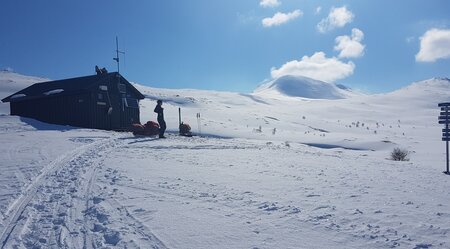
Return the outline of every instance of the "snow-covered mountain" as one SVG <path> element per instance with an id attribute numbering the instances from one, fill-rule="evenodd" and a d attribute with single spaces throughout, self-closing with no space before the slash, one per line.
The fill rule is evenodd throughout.
<path id="1" fill-rule="evenodd" d="M 0 243 L 6 248 L 329 248 L 450 248 L 450 185 L 449 176 L 442 174 L 445 164 L 445 146 L 440 139 L 442 126 L 437 123 L 438 103 L 450 100 L 450 81 L 445 78 L 435 78 L 415 83 L 391 93 L 370 95 L 355 93 L 346 88 L 305 78 L 287 77 L 262 86 L 252 94 L 185 89 L 161 89 L 134 84 L 147 97 L 140 102 L 142 122 L 157 119 L 153 109 L 157 99 L 162 99 L 169 132 L 166 140 L 149 137 L 135 137 L 128 133 L 84 129 L 46 124 L 30 119 L 0 114 L 0 173 Z M 0 91 L 6 96 L 40 79 L 5 72 L 0 75 Z M 190 138 L 176 136 L 178 127 L 178 108 L 182 109 L 182 118 L 197 136 Z M 387 159 L 395 146 L 409 151 L 409 162 L 395 162 Z"/>
<path id="2" fill-rule="evenodd" d="M 254 93 L 258 95 L 266 95 L 271 96 L 282 95 L 294 97 L 300 97 L 314 99 L 340 99 L 362 95 L 363 94 L 354 91 L 342 85 L 338 85 L 317 80 L 306 77 L 300 76 L 287 75 L 272 80 L 263 84 L 256 89 Z"/>
<path id="3" fill-rule="evenodd" d="M 48 79 L 36 77 L 22 75 L 11 71 L 5 70 L 0 70 L 0 100 L 10 95 L 31 85 L 39 82 L 48 81 Z M 6 104 L 0 101 L 0 113 L 9 113 L 9 104 Z"/>
<path id="4" fill-rule="evenodd" d="M 450 102 L 449 88 L 450 86 L 450 79 L 446 78 L 431 78 L 431 79 L 415 82 L 407 86 L 400 89 L 384 95 L 384 98 L 381 94 L 380 99 L 392 101 L 392 104 L 397 101 L 400 102 L 407 102 L 410 107 L 415 108 L 436 108 L 436 102 Z"/>
<path id="5" fill-rule="evenodd" d="M 27 76 L 10 71 L 4 70 L 0 70 L 0 97 L 3 98 L 13 93 L 29 86 L 35 83 L 46 81 L 50 80 L 49 79 L 37 77 L 29 76 Z M 4 94 L 9 94 L 7 95 Z"/>

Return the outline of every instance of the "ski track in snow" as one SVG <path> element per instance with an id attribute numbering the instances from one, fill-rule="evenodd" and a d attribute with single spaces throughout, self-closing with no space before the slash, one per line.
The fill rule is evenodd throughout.
<path id="1" fill-rule="evenodd" d="M 116 222 L 108 220 L 109 214 L 97 206 L 103 199 L 96 196 L 93 192 L 98 169 L 102 167 L 102 157 L 115 148 L 120 145 L 120 138 L 110 138 L 91 143 L 77 148 L 61 156 L 47 165 L 12 205 L 2 222 L 4 228 L 1 236 L 2 248 L 14 248 L 18 247 L 33 248 L 102 248 L 108 246 L 116 246 L 120 247 L 123 234 L 108 227 Z M 112 202 L 110 210 L 118 212 L 118 217 L 126 223 L 121 225 L 126 226 L 127 233 L 134 233 L 138 235 L 135 242 L 127 243 L 127 247 L 158 248 L 165 248 L 164 244 L 160 241 L 147 229 L 143 229 L 137 220 L 131 218 L 132 224 L 127 223 L 132 216 L 114 202 Z M 134 236 L 126 236 L 130 239 Z"/>

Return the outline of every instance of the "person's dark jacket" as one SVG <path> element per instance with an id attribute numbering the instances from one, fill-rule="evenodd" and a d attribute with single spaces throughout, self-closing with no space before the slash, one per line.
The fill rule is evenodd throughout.
<path id="1" fill-rule="evenodd" d="M 157 119 L 160 120 L 164 120 L 163 107 L 162 109 L 161 105 L 157 105 L 154 110 L 154 112 L 158 114 Z"/>

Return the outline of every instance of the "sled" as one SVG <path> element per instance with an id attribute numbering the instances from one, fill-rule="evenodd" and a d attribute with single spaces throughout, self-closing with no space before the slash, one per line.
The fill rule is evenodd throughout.
<path id="1" fill-rule="evenodd" d="M 141 124 L 132 124 L 131 128 L 130 126 L 130 130 L 136 137 L 136 135 L 147 136 L 155 136 L 159 134 L 159 124 L 153 121 L 149 121 L 143 125 Z"/>

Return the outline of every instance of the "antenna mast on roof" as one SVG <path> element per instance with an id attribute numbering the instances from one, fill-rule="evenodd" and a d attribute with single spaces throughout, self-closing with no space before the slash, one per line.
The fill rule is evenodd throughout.
<path id="1" fill-rule="evenodd" d="M 119 53 L 124 54 L 126 53 L 122 51 L 119 51 L 118 37 L 116 35 L 116 57 L 112 59 L 115 60 L 117 63 L 117 70 L 118 74 L 120 72 L 119 57 Z"/>

